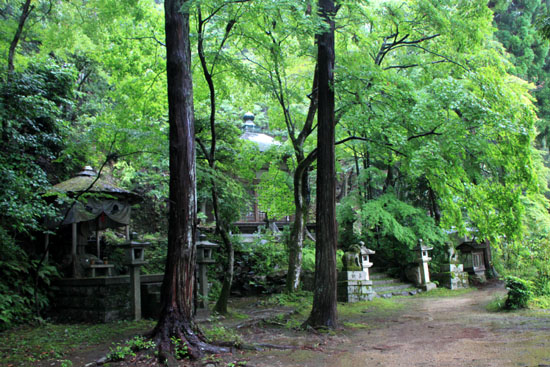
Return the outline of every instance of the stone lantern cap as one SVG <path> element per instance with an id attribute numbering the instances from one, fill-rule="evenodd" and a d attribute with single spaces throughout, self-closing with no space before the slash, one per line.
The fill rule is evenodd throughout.
<path id="1" fill-rule="evenodd" d="M 200 263 L 213 263 L 214 261 L 212 258 L 212 250 L 219 247 L 219 244 L 214 243 L 207 240 L 205 234 L 200 234 L 200 240 L 196 244 L 197 250 L 197 261 Z"/>
<path id="2" fill-rule="evenodd" d="M 377 253 L 373 250 L 369 249 L 364 246 L 363 247 L 362 245 L 360 250 L 362 255 L 371 255 Z"/>
<path id="3" fill-rule="evenodd" d="M 144 259 L 144 253 L 145 247 L 152 245 L 148 242 L 140 242 L 132 240 L 119 245 L 120 247 L 126 250 L 126 258 L 127 262 L 131 265 L 142 265 L 146 263 Z"/>
<path id="4" fill-rule="evenodd" d="M 421 239 L 418 240 L 418 244 L 414 249 L 413 247 L 412 251 L 428 251 L 433 250 L 433 247 L 429 247 L 423 244 L 423 240 Z"/>
<path id="5" fill-rule="evenodd" d="M 412 249 L 412 251 L 429 251 L 433 250 L 433 247 L 429 247 L 425 245 L 419 245 Z"/>

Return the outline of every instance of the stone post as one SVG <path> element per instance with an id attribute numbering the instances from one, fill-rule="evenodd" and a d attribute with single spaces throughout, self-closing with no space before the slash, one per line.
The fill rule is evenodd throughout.
<path id="1" fill-rule="evenodd" d="M 141 280 L 140 269 L 142 265 L 146 264 L 144 257 L 144 247 L 150 245 L 150 243 L 141 243 L 132 240 L 121 245 L 120 246 L 126 250 L 126 261 L 130 270 L 130 282 L 131 306 L 135 321 L 141 320 Z"/>
<path id="2" fill-rule="evenodd" d="M 141 284 L 140 269 L 141 265 L 130 265 L 130 283 L 131 301 L 132 311 L 134 316 L 134 320 L 137 321 L 141 320 Z"/>
<path id="3" fill-rule="evenodd" d="M 437 287 L 433 282 L 431 284 L 428 264 L 431 259 L 428 255 L 428 251 L 432 250 L 434 247 L 428 247 L 422 244 L 422 239 L 419 239 L 419 244 L 414 250 L 418 252 L 419 256 L 416 261 L 419 265 L 420 271 L 420 279 L 421 283 L 420 286 L 426 291 L 434 289 Z"/>

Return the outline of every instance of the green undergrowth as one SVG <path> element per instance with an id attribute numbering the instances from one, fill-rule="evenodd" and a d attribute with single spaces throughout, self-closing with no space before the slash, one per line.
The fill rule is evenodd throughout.
<path id="1" fill-rule="evenodd" d="M 207 326 L 202 326 L 201 328 L 205 336 L 210 340 L 216 342 L 224 341 L 225 342 L 231 342 L 237 345 L 242 344 L 243 340 L 240 334 L 238 334 L 234 328 L 227 327 L 219 323 L 215 323 Z"/>
<path id="2" fill-rule="evenodd" d="M 384 314 L 393 312 L 402 309 L 405 305 L 398 303 L 391 299 L 375 298 L 371 301 L 365 301 L 353 303 L 338 303 L 338 313 L 339 317 L 343 318 L 347 317 L 356 316 L 364 313 L 370 311 L 384 313 Z"/>
<path id="3" fill-rule="evenodd" d="M 307 315 L 310 310 L 311 310 L 313 297 L 313 293 L 308 291 L 301 291 L 290 294 L 283 293 L 274 295 L 270 297 L 266 300 L 264 304 L 269 307 L 276 306 L 280 306 L 293 308 L 297 314 L 303 315 Z"/>
<path id="4" fill-rule="evenodd" d="M 528 310 L 535 310 L 550 311 L 550 296 L 541 296 L 537 297 L 533 297 L 528 303 Z M 497 295 L 487 304 L 486 308 L 489 312 L 512 311 L 506 309 L 505 305 L 506 299 L 506 295 Z"/>
<path id="5" fill-rule="evenodd" d="M 69 361 L 63 362 L 66 355 L 77 348 L 82 349 L 94 345 L 123 338 L 133 333 L 138 334 L 148 331 L 154 326 L 155 321 L 144 320 L 137 322 L 123 321 L 105 324 L 55 324 L 47 323 L 37 326 L 24 326 L 6 331 L 0 334 L 0 359 L 5 366 L 32 365 L 35 361 L 46 360 L 57 361 L 68 365 Z"/>
<path id="6" fill-rule="evenodd" d="M 536 309 L 550 310 L 550 296 L 536 296 L 530 301 L 529 306 L 529 308 Z"/>

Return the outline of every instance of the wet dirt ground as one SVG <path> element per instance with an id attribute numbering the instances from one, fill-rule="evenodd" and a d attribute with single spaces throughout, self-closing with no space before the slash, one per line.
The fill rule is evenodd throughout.
<path id="1" fill-rule="evenodd" d="M 485 307 L 498 294 L 505 294 L 502 287 L 493 287 L 456 297 L 444 298 L 403 298 L 396 301 L 404 303 L 404 308 L 391 312 L 372 311 L 364 313 L 360 316 L 340 317 L 340 323 L 352 322 L 354 326 L 365 325 L 350 331 L 337 332 L 333 335 L 318 335 L 300 336 L 294 342 L 290 336 L 270 330 L 263 339 L 271 343 L 294 343 L 298 348 L 292 350 L 245 353 L 241 358 L 247 361 L 247 366 L 391 366 L 418 366 L 429 367 L 460 366 L 550 366 L 550 312 L 523 311 L 514 313 L 489 313 Z"/>
<path id="2" fill-rule="evenodd" d="M 246 314 L 248 318 L 218 321 L 218 324 L 237 331 L 244 343 L 284 346 L 283 350 L 265 347 L 262 351 L 248 351 L 236 350 L 229 354 L 214 356 L 198 361 L 181 361 L 181 366 L 228 366 L 285 367 L 294 366 L 307 367 L 416 366 L 429 367 L 466 366 L 470 367 L 507 366 L 550 367 L 550 311 L 488 312 L 485 306 L 497 296 L 505 297 L 504 287 L 498 284 L 454 297 L 433 298 L 429 297 L 405 297 L 393 300 L 398 306 L 389 309 L 368 307 L 367 303 L 358 304 L 353 312 L 341 312 L 339 318 L 342 328 L 334 332 L 324 333 L 289 328 L 286 322 L 292 313 L 291 308 L 279 307 L 263 308 L 247 300 L 242 300 L 233 306 L 240 312 Z M 122 362 L 109 363 L 108 366 L 158 366 L 157 361 L 147 360 L 139 357 Z M 74 366 L 91 364 L 80 356 L 73 356 Z"/>

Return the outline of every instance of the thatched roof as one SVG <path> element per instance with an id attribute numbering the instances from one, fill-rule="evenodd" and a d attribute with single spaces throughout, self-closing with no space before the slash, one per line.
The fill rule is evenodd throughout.
<path id="1" fill-rule="evenodd" d="M 71 194 L 78 194 L 86 191 L 92 193 L 101 193 L 114 196 L 128 201 L 134 203 L 141 201 L 141 197 L 139 195 L 127 190 L 118 187 L 100 175 L 99 179 L 96 172 L 90 167 L 86 166 L 83 171 L 79 172 L 76 176 L 72 178 L 57 184 L 52 187 L 51 192 L 53 193 L 57 192 Z"/>

